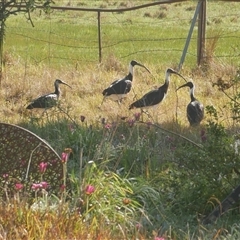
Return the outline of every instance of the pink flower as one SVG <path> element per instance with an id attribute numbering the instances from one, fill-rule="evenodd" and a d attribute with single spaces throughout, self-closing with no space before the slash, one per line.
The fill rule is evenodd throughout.
<path id="1" fill-rule="evenodd" d="M 62 192 L 66 189 L 66 185 L 62 184 L 60 187 L 60 191 L 62 191 Z"/>
<path id="2" fill-rule="evenodd" d="M 154 240 L 167 240 L 163 237 L 155 237 Z"/>
<path id="3" fill-rule="evenodd" d="M 39 169 L 40 173 L 44 173 L 46 171 L 48 163 L 42 162 L 39 164 Z"/>
<path id="4" fill-rule="evenodd" d="M 86 189 L 85 190 L 85 191 L 87 195 L 91 195 L 95 190 L 94 186 L 90 185 L 87 185 Z"/>
<path id="5" fill-rule="evenodd" d="M 24 185 L 20 183 L 16 183 L 15 186 L 16 190 L 18 190 L 18 191 L 22 189 L 24 186 Z"/>
<path id="6" fill-rule="evenodd" d="M 46 182 L 40 182 L 41 188 L 46 189 L 47 189 L 48 185 L 48 183 Z"/>
<path id="7" fill-rule="evenodd" d="M 104 128 L 105 126 L 105 129 L 111 129 L 112 125 L 111 127 L 111 124 L 105 124 Z"/>
<path id="8" fill-rule="evenodd" d="M 61 158 L 63 163 L 66 163 L 68 160 L 69 156 L 72 151 L 72 149 L 70 148 L 66 148 L 65 148 L 63 153 L 62 151 Z"/>
<path id="9" fill-rule="evenodd" d="M 6 179 L 10 176 L 7 174 L 3 174 L 3 178 Z"/>
<path id="10" fill-rule="evenodd" d="M 66 163 L 68 161 L 69 155 L 68 153 L 62 152 L 61 157 L 63 163 Z"/>
<path id="11" fill-rule="evenodd" d="M 133 127 L 135 122 L 135 120 L 133 119 L 129 119 L 128 121 L 129 127 Z"/>
<path id="12" fill-rule="evenodd" d="M 137 223 L 135 226 L 137 230 L 139 230 L 143 227 L 141 223 Z"/>
<path id="13" fill-rule="evenodd" d="M 37 190 L 41 188 L 41 185 L 38 183 L 33 183 L 31 188 L 34 190 Z"/>
<path id="14" fill-rule="evenodd" d="M 48 187 L 48 183 L 46 182 L 41 182 L 39 183 L 33 183 L 31 188 L 34 190 L 42 189 L 46 189 Z"/>
<path id="15" fill-rule="evenodd" d="M 139 121 L 141 115 L 140 111 L 139 113 L 135 113 L 134 116 L 136 121 Z"/>

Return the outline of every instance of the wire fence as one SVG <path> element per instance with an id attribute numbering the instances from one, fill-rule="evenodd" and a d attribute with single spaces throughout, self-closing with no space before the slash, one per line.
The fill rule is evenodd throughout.
<path id="1" fill-rule="evenodd" d="M 134 58 L 157 62 L 166 61 L 174 63 L 179 61 L 183 50 L 197 3 L 196 1 L 156 5 L 130 11 L 110 12 L 97 12 L 70 10 L 54 10 L 47 16 L 39 12 L 35 14 L 33 20 L 35 27 L 32 27 L 24 18 L 24 16 L 17 16 L 7 24 L 6 41 L 6 50 L 23 57 L 27 60 L 30 59 L 36 63 L 43 62 L 50 65 L 70 63 L 71 64 L 81 64 L 81 62 L 98 62 L 104 60 L 110 56 L 114 56 L 119 59 L 125 59 Z M 213 51 L 213 45 L 211 48 L 211 42 L 217 41 L 217 45 L 211 57 L 219 59 L 230 60 L 239 65 L 240 45 L 239 47 L 240 29 L 240 13 L 238 10 L 240 6 L 238 2 L 214 2 L 210 1 L 207 5 L 207 21 L 206 40 L 207 42 L 206 51 Z M 186 55 L 186 62 L 195 64 L 197 55 L 196 51 L 197 47 L 197 25 L 191 37 L 191 42 Z M 79 4 L 79 1 L 69 1 L 69 4 Z M 108 4 L 114 4 L 114 2 L 108 1 Z M 100 7 L 108 9 L 106 5 Z M 128 7 L 127 4 L 121 7 Z M 85 1 L 81 1 L 83 5 Z"/>

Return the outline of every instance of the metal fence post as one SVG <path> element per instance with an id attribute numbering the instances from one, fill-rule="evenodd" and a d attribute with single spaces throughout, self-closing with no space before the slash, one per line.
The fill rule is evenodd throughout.
<path id="1" fill-rule="evenodd" d="M 193 18 L 191 24 L 188 34 L 184 48 L 182 54 L 178 68 L 178 71 L 180 71 L 185 60 L 185 59 L 187 52 L 190 42 L 194 28 L 195 25 L 197 20 L 197 17 L 199 14 L 201 4 L 202 3 L 198 2 Z"/>

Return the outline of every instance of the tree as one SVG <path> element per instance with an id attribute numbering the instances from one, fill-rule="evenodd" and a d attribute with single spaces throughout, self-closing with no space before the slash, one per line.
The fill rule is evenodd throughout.
<path id="1" fill-rule="evenodd" d="M 1 0 L 0 13 L 0 87 L 1 85 L 2 80 L 3 64 L 3 47 L 5 32 L 5 24 L 7 19 L 12 15 L 16 15 L 21 12 L 27 14 L 27 19 L 31 22 L 32 26 L 34 26 L 33 22 L 31 18 L 31 14 L 35 9 L 40 7 L 44 9 L 45 12 L 48 12 L 50 9 L 50 4 L 54 4 L 54 0 Z"/>

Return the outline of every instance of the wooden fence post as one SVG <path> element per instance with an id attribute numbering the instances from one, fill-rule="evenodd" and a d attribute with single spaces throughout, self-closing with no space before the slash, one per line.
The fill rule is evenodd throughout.
<path id="1" fill-rule="evenodd" d="M 205 41 L 206 23 L 206 0 L 199 0 L 201 1 L 200 12 L 199 10 L 198 21 L 198 30 L 197 47 L 197 64 L 200 65 L 201 65 L 205 56 Z"/>

